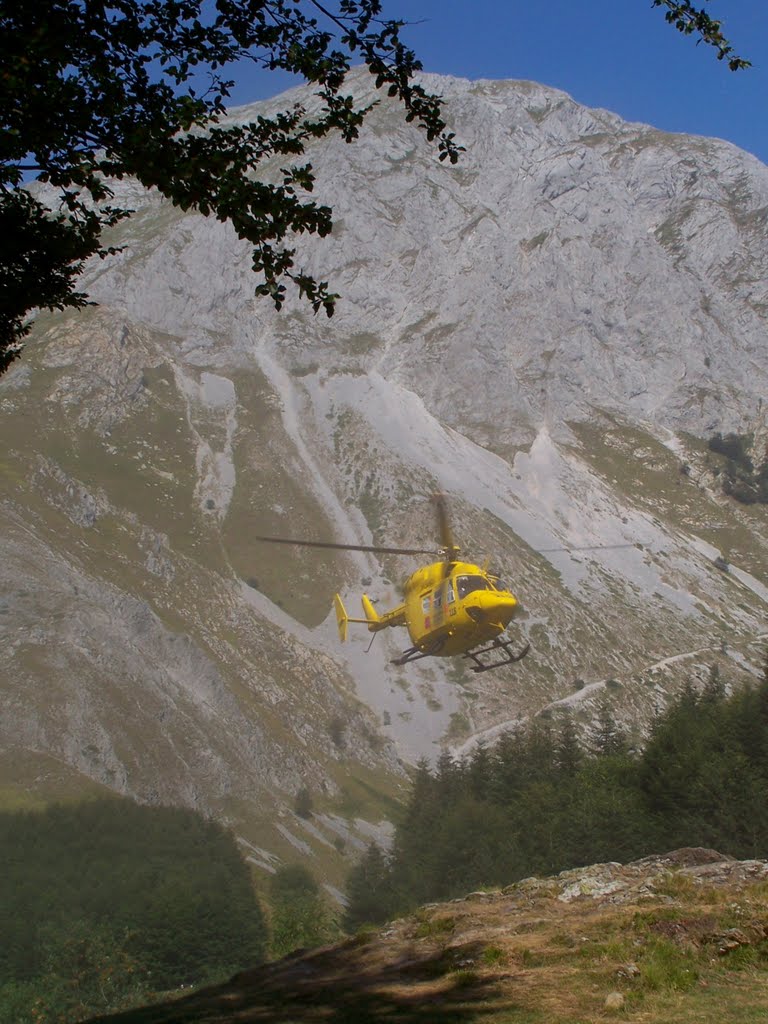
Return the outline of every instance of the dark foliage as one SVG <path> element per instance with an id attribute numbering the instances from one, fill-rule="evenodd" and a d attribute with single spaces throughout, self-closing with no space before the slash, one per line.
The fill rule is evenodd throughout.
<path id="1" fill-rule="evenodd" d="M 318 884 L 309 870 L 301 864 L 284 865 L 269 879 L 269 899 L 271 910 L 271 934 L 270 953 L 276 959 L 300 948 L 310 948 L 325 944 L 338 935 L 338 929 Z"/>
<path id="2" fill-rule="evenodd" d="M 544 875 L 580 865 L 609 860 L 625 861 L 682 846 L 706 845 L 740 858 L 768 857 L 768 658 L 762 684 L 729 697 L 716 666 L 700 692 L 689 686 L 655 723 L 645 750 L 633 756 L 606 705 L 601 709 L 591 754 L 575 745 L 572 722 L 567 717 L 556 727 L 538 721 L 527 729 L 505 735 L 492 750 L 480 749 L 460 764 L 444 756 L 433 771 L 420 765 L 404 820 L 398 825 L 390 859 L 372 846 L 349 877 L 347 927 L 380 921 L 426 902 L 453 898 L 481 886 L 507 884 L 531 874 Z"/>
<path id="3" fill-rule="evenodd" d="M 748 455 L 748 448 L 751 441 L 750 437 L 733 433 L 729 433 L 724 436 L 720 433 L 716 433 L 708 442 L 708 446 L 711 451 L 722 454 L 730 461 L 749 472 L 754 468 L 751 460 Z"/>
<path id="4" fill-rule="evenodd" d="M 711 451 L 724 456 L 724 463 L 721 468 L 720 479 L 723 492 L 744 504 L 768 504 L 768 449 L 761 465 L 756 468 L 748 453 L 753 443 L 753 435 L 742 435 L 731 433 L 724 435 L 717 433 L 708 442 L 708 446 Z"/>
<path id="5" fill-rule="evenodd" d="M 132 176 L 147 187 L 155 187 L 177 206 L 231 222 L 240 237 L 253 245 L 253 268 L 264 277 L 255 290 L 281 307 L 289 279 L 314 307 L 332 314 L 335 298 L 326 285 L 295 268 L 293 250 L 282 245 L 288 234 L 331 232 L 331 210 L 306 198 L 313 188 L 312 166 L 302 160 L 307 142 L 334 132 L 353 142 L 370 107 L 362 107 L 342 91 L 351 60 L 362 60 L 380 88 L 402 103 L 405 120 L 418 125 L 438 146 L 440 158 L 455 162 L 459 151 L 442 118 L 441 101 L 412 80 L 421 65 L 399 37 L 402 21 L 382 20 L 380 0 L 215 0 L 113 0 L 108 5 L 94 0 L 0 0 L 0 232 L 5 250 L 0 265 L 0 373 L 19 352 L 27 314 L 36 307 L 84 306 L 87 298 L 74 287 L 86 258 L 114 251 L 100 246 L 101 231 L 130 213 L 110 206 L 109 180 Z M 224 125 L 220 119 L 233 83 L 224 76 L 225 68 L 245 59 L 264 69 L 289 71 L 317 85 L 322 107 L 312 114 L 298 104 L 280 114 L 243 125 Z M 54 211 L 20 187 L 25 171 L 35 171 L 59 196 Z M 266 159 L 285 160 L 278 184 L 259 180 L 253 173 Z"/>
<path id="6" fill-rule="evenodd" d="M 23 993 L 29 1012 L 33 1004 L 38 1007 L 38 1020 L 77 1020 L 147 993 L 201 981 L 233 971 L 264 958 L 267 930 L 254 894 L 250 874 L 230 832 L 187 809 L 142 807 L 126 800 L 110 799 L 69 806 L 54 806 L 43 812 L 0 813 L 0 848 L 3 852 L 3 869 L 0 873 L 0 917 L 3 939 L 0 945 L 0 1021 L 17 1024 L 22 1020 L 13 1002 Z"/>
<path id="7" fill-rule="evenodd" d="M 700 41 L 717 49 L 717 60 L 726 60 L 729 68 L 734 71 L 750 67 L 752 63 L 735 55 L 733 48 L 723 34 L 721 22 L 711 18 L 705 10 L 696 6 L 689 0 L 653 0 L 652 6 L 664 8 L 666 20 L 684 35 L 697 35 Z"/>
<path id="8" fill-rule="evenodd" d="M 297 815 L 305 820 L 311 818 L 314 806 L 314 804 L 311 792 L 307 787 L 302 787 L 296 795 L 294 806 L 294 810 Z"/>

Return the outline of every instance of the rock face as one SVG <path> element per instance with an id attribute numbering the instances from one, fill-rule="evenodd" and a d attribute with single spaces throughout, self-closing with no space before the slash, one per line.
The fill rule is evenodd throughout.
<path id="1" fill-rule="evenodd" d="M 505 894 L 525 893 L 532 896 L 546 889 L 547 894 L 566 904 L 583 897 L 603 905 L 636 903 L 647 898 L 657 900 L 665 896 L 672 900 L 668 892 L 671 878 L 682 888 L 690 887 L 742 885 L 765 880 L 768 876 L 768 862 L 761 860 L 740 861 L 707 848 L 682 848 L 663 855 L 652 855 L 624 865 L 614 862 L 566 870 L 554 877 L 546 879 L 530 878 L 514 884 L 503 890 Z"/>
<path id="2" fill-rule="evenodd" d="M 306 270 L 328 279 L 343 297 L 333 321 L 315 319 L 295 300 L 279 315 L 254 296 L 249 252 L 226 226 L 173 208 L 126 182 L 115 187 L 137 212 L 114 232 L 122 254 L 89 267 L 84 282 L 98 307 L 39 319 L 23 362 L 0 381 L 3 536 L 0 758 L 5 780 L 23 791 L 90 780 L 148 800 L 185 801 L 238 824 L 263 866 L 301 851 L 341 878 L 341 845 L 365 841 L 364 821 L 382 817 L 403 779 L 402 762 L 494 735 L 530 714 L 572 712 L 588 732 L 597 701 L 608 699 L 636 734 L 683 677 L 703 678 L 717 659 L 730 686 L 758 674 L 768 600 L 766 508 L 738 506 L 719 495 L 702 439 L 715 430 L 764 433 L 768 387 L 768 168 L 720 141 L 663 134 L 575 104 L 567 95 L 530 83 L 429 79 L 446 96 L 454 130 L 467 148 L 459 166 L 446 169 L 385 99 L 356 145 L 325 139 L 308 153 L 337 221 L 332 237 L 301 242 Z M 396 582 L 416 567 L 412 559 L 273 548 L 252 541 L 254 533 L 425 547 L 437 541 L 427 496 L 437 488 L 448 493 L 458 539 L 469 558 L 492 560 L 526 608 L 519 626 L 535 651 L 520 667 L 475 678 L 456 660 L 394 669 L 389 660 L 406 644 L 400 634 L 339 645 L 329 611 L 335 589 L 350 599 L 365 588 L 385 606 L 397 600 Z M 292 813 L 295 795 L 308 787 L 316 804 L 314 824 Z M 243 120 L 297 99 L 293 95 L 230 113 Z M 365 99 L 369 84 L 358 74 L 351 85 Z"/>

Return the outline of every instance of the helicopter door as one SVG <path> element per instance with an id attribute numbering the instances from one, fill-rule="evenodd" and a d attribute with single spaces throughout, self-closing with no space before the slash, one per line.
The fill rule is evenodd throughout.
<path id="1" fill-rule="evenodd" d="M 456 615 L 456 596 L 454 588 L 453 580 L 448 580 L 446 586 L 446 613 L 448 617 Z"/>
<path id="2" fill-rule="evenodd" d="M 443 624 L 445 615 L 444 604 L 444 593 L 445 589 L 444 585 L 439 585 L 435 590 L 433 596 L 433 623 L 435 627 L 439 626 Z"/>
<path id="3" fill-rule="evenodd" d="M 422 595 L 422 612 L 424 620 L 424 629 L 429 631 L 432 627 L 431 612 L 431 592 L 428 592 Z"/>

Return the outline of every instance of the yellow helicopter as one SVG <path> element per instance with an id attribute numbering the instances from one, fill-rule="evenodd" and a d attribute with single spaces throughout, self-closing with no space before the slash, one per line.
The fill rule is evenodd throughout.
<path id="1" fill-rule="evenodd" d="M 397 666 L 426 657 L 462 657 L 470 660 L 473 672 L 482 672 L 518 662 L 529 652 L 530 643 L 514 653 L 511 640 L 501 638 L 519 608 L 517 599 L 499 578 L 484 567 L 457 559 L 460 549 L 455 543 L 449 523 L 444 495 L 435 495 L 433 499 L 436 507 L 440 542 L 438 553 L 440 560 L 416 570 L 405 580 L 403 604 L 381 614 L 377 612 L 368 596 L 362 595 L 363 618 L 349 617 L 338 593 L 334 601 L 340 639 L 346 641 L 348 622 L 365 624 L 373 634 L 389 627 L 406 626 L 412 645 L 391 662 Z M 344 544 L 260 536 L 255 540 L 312 547 L 406 555 L 434 554 L 432 550 Z"/>

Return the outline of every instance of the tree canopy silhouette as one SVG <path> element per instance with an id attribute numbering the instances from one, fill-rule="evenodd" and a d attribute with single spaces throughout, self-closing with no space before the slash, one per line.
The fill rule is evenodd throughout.
<path id="1" fill-rule="evenodd" d="M 336 296 L 322 283 L 295 268 L 295 250 L 282 244 L 289 233 L 329 234 L 332 210 L 309 199 L 314 181 L 311 164 L 301 161 L 307 141 L 335 133 L 351 143 L 370 109 L 342 91 L 352 59 L 362 59 L 379 88 L 401 101 L 405 120 L 417 124 L 438 147 L 440 158 L 455 162 L 459 148 L 443 121 L 441 101 L 412 79 L 422 65 L 400 39 L 401 21 L 382 19 L 380 0 L 339 0 L 325 5 L 313 0 L 46 0 L 32 4 L 19 0 L 1 0 L 0 11 L 0 231 L 6 251 L 0 269 L 0 371 L 20 350 L 27 315 L 34 307 L 63 308 L 88 302 L 75 283 L 87 257 L 115 252 L 101 243 L 101 233 L 131 212 L 111 203 L 110 180 L 131 176 L 147 187 L 155 187 L 175 205 L 231 222 L 240 237 L 253 244 L 253 268 L 263 276 L 255 292 L 269 296 L 280 309 L 289 279 L 317 310 L 332 314 Z M 269 70 L 283 69 L 317 85 L 322 106 L 311 113 L 299 104 L 273 117 L 259 116 L 248 124 L 223 124 L 222 117 L 232 85 L 226 70 L 241 60 Z M 21 186 L 25 171 L 34 171 L 60 195 L 54 211 Z M 272 156 L 287 160 L 278 184 L 258 180 L 251 172 Z"/>
<path id="2" fill-rule="evenodd" d="M 722 31 L 722 23 L 710 17 L 704 8 L 698 7 L 689 0 L 653 0 L 652 6 L 664 9 L 666 20 L 682 33 L 688 35 L 697 35 L 700 41 L 717 49 L 717 59 L 726 61 L 730 70 L 734 71 L 751 67 L 751 62 L 738 56 Z"/>

